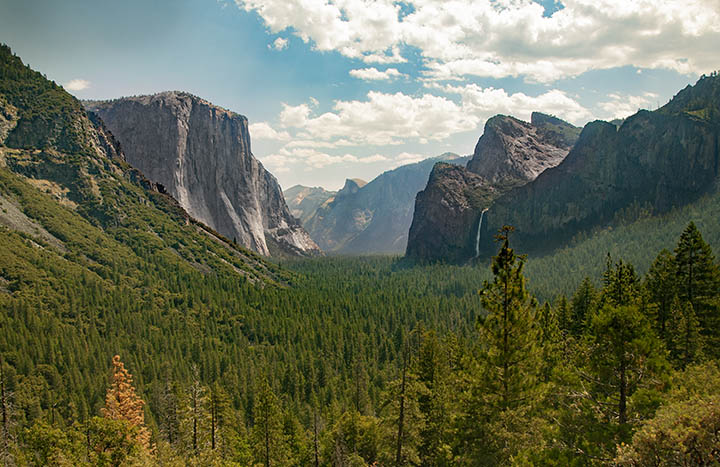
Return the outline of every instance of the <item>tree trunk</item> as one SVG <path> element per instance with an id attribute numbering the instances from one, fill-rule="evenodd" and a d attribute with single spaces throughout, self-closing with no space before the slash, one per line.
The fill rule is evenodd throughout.
<path id="1" fill-rule="evenodd" d="M 397 448 L 396 457 L 396 465 L 400 467 L 402 459 L 402 447 L 404 423 L 404 409 L 405 395 L 406 379 L 407 357 L 407 348 L 405 354 L 403 361 L 402 379 L 401 384 L 400 402 L 398 422 Z"/>
<path id="2" fill-rule="evenodd" d="M 314 453 L 315 467 L 319 467 L 319 460 L 318 437 L 318 423 L 317 408 L 314 413 Z"/>

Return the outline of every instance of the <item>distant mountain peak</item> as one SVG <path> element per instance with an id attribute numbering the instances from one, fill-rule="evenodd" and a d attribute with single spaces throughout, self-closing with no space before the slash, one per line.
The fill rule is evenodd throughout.
<path id="1" fill-rule="evenodd" d="M 357 193 L 358 190 L 367 185 L 367 182 L 361 179 L 357 178 L 347 178 L 342 189 L 338 191 L 337 196 L 345 196 L 345 195 Z"/>

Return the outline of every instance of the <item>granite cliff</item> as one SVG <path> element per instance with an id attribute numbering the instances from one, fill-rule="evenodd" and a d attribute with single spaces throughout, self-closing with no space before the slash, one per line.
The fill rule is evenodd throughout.
<path id="1" fill-rule="evenodd" d="M 128 162 L 171 194 L 189 214 L 239 244 L 264 255 L 311 255 L 319 253 L 318 248 L 288 209 L 279 185 L 276 180 L 251 153 L 247 118 L 218 107 L 190 94 L 179 92 L 166 92 L 155 95 L 125 98 L 109 101 L 85 102 L 86 109 L 99 116 L 120 142 Z"/>
<path id="2" fill-rule="evenodd" d="M 544 161 L 553 161 L 541 171 L 543 160 L 533 157 L 520 167 L 513 163 L 522 159 L 514 156 L 512 150 L 506 151 L 508 163 L 498 168 L 495 146 L 499 139 L 510 149 L 523 140 L 529 141 L 529 133 L 507 138 L 518 126 L 504 122 L 501 138 L 491 134 L 486 144 L 481 141 L 469 168 L 482 173 L 480 180 L 439 168 L 424 192 L 419 194 L 407 254 L 414 259 L 461 262 L 472 259 L 479 248 L 479 258 L 488 258 L 496 249 L 492 236 L 504 224 L 514 225 L 513 245 L 525 253 L 542 253 L 567 244 L 577 234 L 610 224 L 623 213 L 641 211 L 654 215 L 690 203 L 716 188 L 720 163 L 720 76 L 702 77 L 696 85 L 685 88 L 666 105 L 655 111 L 642 110 L 627 119 L 612 123 L 597 121 L 587 124 L 566 157 L 546 157 Z M 568 133 L 554 124 L 555 146 L 572 142 L 560 136 Z M 552 153 L 547 148 L 540 152 L 546 155 Z M 491 154 L 483 158 L 483 148 Z"/>
<path id="3" fill-rule="evenodd" d="M 407 256 L 419 260 L 460 262 L 473 257 L 476 252 L 477 230 L 483 210 L 491 204 L 492 200 L 511 189 L 529 183 L 544 171 L 561 163 L 578 137 L 580 129 L 552 116 L 534 112 L 529 123 L 509 116 L 499 115 L 489 119 L 466 168 L 438 164 L 434 167 L 425 189 L 417 195 L 406 251 Z"/>
<path id="4" fill-rule="evenodd" d="M 525 252 L 548 250 L 566 243 L 578 233 L 611 223 L 618 214 L 630 208 L 641 209 L 651 214 L 659 214 L 692 202 L 716 188 L 720 163 L 720 76 L 703 77 L 698 83 L 683 90 L 665 106 L 655 111 L 642 110 L 622 122 L 621 126 L 599 121 L 587 124 L 576 145 L 562 164 L 541 174 L 534 182 L 510 191 L 496 199 L 487 213 L 487 221 L 482 229 L 492 232 L 504 224 L 515 225 L 514 243 Z M 495 248 L 491 243 L 485 242 L 481 246 L 486 256 Z"/>
<path id="5" fill-rule="evenodd" d="M 414 200 L 416 195 L 425 185 L 434 163 L 444 161 L 454 164 L 464 164 L 468 159 L 449 153 L 440 156 L 409 164 L 385 172 L 366 184 L 356 179 L 348 179 L 341 190 L 317 209 L 314 213 L 304 224 L 311 236 L 325 251 L 342 254 L 402 253 L 406 248 L 408 231 L 412 218 Z"/>

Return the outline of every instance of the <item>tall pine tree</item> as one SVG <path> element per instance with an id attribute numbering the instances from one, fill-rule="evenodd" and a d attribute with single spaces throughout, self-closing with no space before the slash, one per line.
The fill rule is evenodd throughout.
<path id="1" fill-rule="evenodd" d="M 717 329 L 719 323 L 717 300 L 720 274 L 710 247 L 703 239 L 695 224 L 691 222 L 681 235 L 679 242 L 675 250 L 675 260 L 677 268 L 678 290 L 679 299 L 690 303 L 698 318 L 703 336 L 709 340 L 709 348 L 716 348 L 720 334 Z"/>

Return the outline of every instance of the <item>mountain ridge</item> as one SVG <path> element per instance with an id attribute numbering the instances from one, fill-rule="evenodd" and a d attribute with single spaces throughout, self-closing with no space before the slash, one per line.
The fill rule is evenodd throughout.
<path id="1" fill-rule="evenodd" d="M 590 122 L 583 129 L 576 143 L 561 163 L 544 171 L 532 180 L 504 191 L 469 208 L 461 222 L 444 235 L 451 245 L 433 256 L 433 250 L 421 245 L 432 241 L 420 235 L 412 237 L 407 256 L 423 260 L 466 261 L 474 257 L 474 248 L 479 248 L 481 258 L 487 258 L 494 250 L 493 234 L 504 225 L 514 225 L 513 241 L 517 248 L 532 254 L 548 252 L 562 246 L 579 233 L 607 225 L 624 209 L 637 206 L 654 214 L 660 214 L 694 201 L 716 187 L 720 158 L 720 77 L 704 76 L 694 85 L 681 90 L 669 103 L 655 111 L 642 110 L 622 121 L 620 125 L 601 121 Z M 487 211 L 480 222 L 482 210 Z M 473 244 L 478 237 L 480 245 Z"/>

